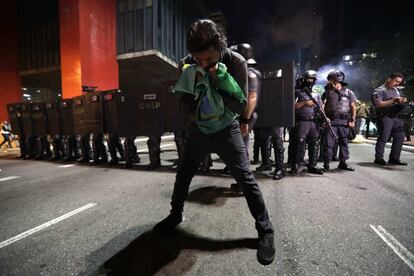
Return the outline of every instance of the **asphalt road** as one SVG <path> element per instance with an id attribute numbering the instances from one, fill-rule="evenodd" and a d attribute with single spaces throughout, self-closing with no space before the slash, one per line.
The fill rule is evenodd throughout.
<path id="1" fill-rule="evenodd" d="M 369 144 L 351 144 L 351 164 L 356 168 L 356 172 L 346 172 L 335 169 L 321 177 L 304 173 L 299 176 L 290 176 L 278 182 L 264 176 L 256 175 L 275 228 L 276 242 L 276 259 L 270 266 L 261 266 L 256 259 L 256 231 L 243 196 L 229 189 L 233 178 L 219 174 L 224 165 L 217 159 L 210 175 L 199 175 L 194 178 L 184 212 L 185 220 L 177 231 L 167 236 L 155 235 L 150 229 L 168 214 L 175 173 L 169 168 L 177 155 L 172 141 L 163 141 L 162 168 L 155 171 L 147 171 L 148 155 L 142 152 L 142 164 L 127 170 L 117 167 L 78 165 L 61 167 L 65 163 L 17 160 L 3 153 L 0 162 L 0 275 L 227 275 L 414 275 L 414 239 L 414 153 L 404 151 L 401 158 L 410 164 L 406 167 L 389 166 L 382 168 L 373 165 L 374 146 Z M 139 142 L 138 149 L 145 150 L 145 142 Z"/>

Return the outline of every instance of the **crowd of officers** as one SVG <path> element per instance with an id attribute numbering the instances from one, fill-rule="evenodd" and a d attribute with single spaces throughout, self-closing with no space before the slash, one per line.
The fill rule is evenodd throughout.
<path id="1" fill-rule="evenodd" d="M 355 171 L 346 161 L 350 158 L 348 143 L 353 134 L 361 132 L 368 116 L 368 108 L 358 101 L 353 91 L 349 89 L 343 72 L 334 69 L 328 74 L 324 92 L 322 96 L 313 89 L 317 79 L 317 71 L 309 70 L 297 78 L 294 98 L 295 126 L 289 129 L 289 142 L 287 162 L 293 175 L 306 169 L 308 173 L 321 175 L 330 170 L 332 161 L 339 161 L 338 170 Z M 38 159 L 63 160 L 69 162 L 76 160 L 81 163 L 118 165 L 120 161 L 125 161 L 124 167 L 128 167 L 140 161 L 135 144 L 135 137 L 126 137 L 123 144 L 117 134 L 105 134 L 100 133 L 79 136 L 67 136 L 39 137 L 32 135 L 19 137 L 21 155 L 17 158 L 30 159 Z M 272 176 L 276 181 L 286 176 L 285 166 L 284 127 L 260 128 L 254 126 L 257 116 L 255 110 L 260 97 L 262 75 L 256 65 L 251 46 L 244 43 L 229 48 L 245 57 L 248 67 L 248 99 L 244 114 L 239 118 L 245 145 L 248 150 L 249 134 L 254 132 L 254 140 L 252 164 L 258 164 L 261 156 L 261 163 L 256 169 L 256 173 L 267 173 L 273 170 Z M 407 165 L 399 159 L 405 135 L 403 121 L 392 107 L 396 104 L 402 104 L 408 101 L 397 88 L 403 80 L 402 74 L 392 74 L 383 85 L 376 89 L 372 95 L 372 101 L 377 113 L 376 121 L 379 135 L 375 151 L 375 163 L 381 165 L 387 164 L 383 157 L 385 144 L 393 136 L 393 144 L 388 164 Z M 150 136 L 147 141 L 150 162 L 148 169 L 155 169 L 161 165 L 160 150 L 161 136 Z M 186 137 L 185 131 L 174 132 L 179 160 L 172 167 L 176 169 L 183 154 Z M 199 172 L 206 173 L 212 165 L 212 160 L 209 153 L 200 165 Z M 110 157 L 109 161 L 104 141 L 105 135 Z M 229 173 L 227 167 L 222 170 L 225 175 Z M 308 160 L 304 161 L 306 149 L 308 153 Z M 318 161 L 323 163 L 323 167 L 317 167 Z M 7 129 L 3 133 L 8 134 L 12 129 Z M 273 147 L 274 160 L 271 159 Z M 53 153 L 49 144 L 53 145 Z M 358 125 L 355 131 L 357 121 Z"/>

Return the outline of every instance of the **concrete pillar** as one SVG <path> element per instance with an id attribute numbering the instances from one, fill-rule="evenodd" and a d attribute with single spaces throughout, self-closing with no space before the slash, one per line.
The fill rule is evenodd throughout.
<path id="1" fill-rule="evenodd" d="M 118 68 L 116 57 L 116 0 L 59 0 L 60 49 L 61 59 L 62 98 L 71 98 L 82 94 L 82 86 L 93 86 L 100 90 L 116 89 L 119 87 Z"/>
<path id="2" fill-rule="evenodd" d="M 18 31 L 17 8 L 16 0 L 11 1 L 5 1 L 1 3 L 0 20 L 0 35 L 2 38 L 0 45 L 0 51 L 2 54 L 0 58 L 0 122 L 8 119 L 6 104 L 16 102 L 22 101 L 21 82 L 19 63 L 19 35 Z"/>

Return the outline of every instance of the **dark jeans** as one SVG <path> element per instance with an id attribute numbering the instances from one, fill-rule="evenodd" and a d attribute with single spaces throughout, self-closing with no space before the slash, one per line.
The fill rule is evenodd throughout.
<path id="1" fill-rule="evenodd" d="M 10 141 L 10 135 L 8 134 L 2 134 L 4 139 L 4 140 L 0 145 L 0 147 L 7 142 L 10 148 L 12 148 L 12 145 Z"/>
<path id="2" fill-rule="evenodd" d="M 185 201 L 188 195 L 189 188 L 191 181 L 197 170 L 202 159 L 209 153 L 216 152 L 225 163 L 238 184 L 241 186 L 250 211 L 256 222 L 256 226 L 259 236 L 269 233 L 273 233 L 273 228 L 259 187 L 251 171 L 249 162 L 246 155 L 246 151 L 240 130 L 238 122 L 234 121 L 231 125 L 216 133 L 208 135 L 201 132 L 194 123 L 190 126 L 187 140 L 185 146 L 183 160 L 177 172 L 172 199 L 172 213 L 178 213 L 182 212 Z"/>

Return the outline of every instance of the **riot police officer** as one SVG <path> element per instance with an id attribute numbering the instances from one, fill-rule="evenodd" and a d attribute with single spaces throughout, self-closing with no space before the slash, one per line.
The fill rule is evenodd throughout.
<path id="1" fill-rule="evenodd" d="M 111 158 L 110 162 L 108 164 L 113 166 L 114 165 L 118 165 L 119 161 L 125 161 L 125 153 L 120 138 L 117 133 L 109 133 L 108 136 L 108 148 Z M 120 160 L 117 155 L 117 151 L 118 151 L 120 155 Z"/>
<path id="2" fill-rule="evenodd" d="M 149 152 L 149 157 L 150 163 L 148 166 L 148 170 L 153 170 L 159 167 L 161 164 L 160 156 L 161 150 L 160 143 L 161 145 L 161 136 L 155 135 L 151 135 L 147 141 L 147 144 Z"/>
<path id="3" fill-rule="evenodd" d="M 319 174 L 323 174 L 322 170 L 316 167 L 318 161 L 319 141 L 319 126 L 317 122 L 317 113 L 315 109 L 316 104 L 315 100 L 321 107 L 322 103 L 318 93 L 312 90 L 317 78 L 316 79 L 317 73 L 313 70 L 308 70 L 299 78 L 300 84 L 295 93 L 295 128 L 292 133 L 295 133 L 293 142 L 295 146 L 291 173 L 298 173 L 298 167 L 301 165 L 302 157 L 305 153 L 305 141 L 308 145 L 308 150 L 309 162 L 307 166 L 309 173 Z"/>
<path id="4" fill-rule="evenodd" d="M 125 137 L 124 145 L 124 149 L 125 163 L 124 167 L 127 168 L 131 167 L 133 163 L 138 163 L 140 162 L 140 158 L 138 155 L 137 148 L 135 144 L 135 136 L 131 136 L 129 137 Z"/>
<path id="5" fill-rule="evenodd" d="M 325 87 L 325 91 L 322 97 L 325 105 L 324 107 L 326 115 L 331 121 L 331 125 L 338 138 L 339 154 L 339 163 L 338 168 L 343 170 L 354 171 L 354 169 L 345 162 L 349 159 L 348 136 L 351 128 L 355 127 L 356 109 L 356 95 L 349 89 L 345 87 L 349 84 L 344 82 L 345 78 L 345 74 L 341 71 L 335 70 L 329 73 L 327 77 L 328 81 L 327 85 Z M 327 172 L 329 169 L 329 163 L 332 159 L 335 142 L 332 135 L 327 134 L 325 142 L 326 148 L 324 155 L 324 168 Z"/>
<path id="6" fill-rule="evenodd" d="M 391 151 L 389 157 L 388 164 L 397 165 L 407 165 L 407 163 L 401 161 L 400 156 L 404 140 L 404 129 L 403 120 L 398 117 L 398 113 L 391 107 L 402 103 L 407 102 L 407 98 L 403 96 L 401 92 L 396 88 L 404 79 L 403 75 L 398 73 L 392 73 L 385 83 L 374 91 L 372 95 L 372 100 L 377 110 L 377 123 L 379 134 L 375 149 L 375 164 L 386 165 L 384 158 L 384 149 L 385 145 L 391 136 L 393 137 Z"/>

